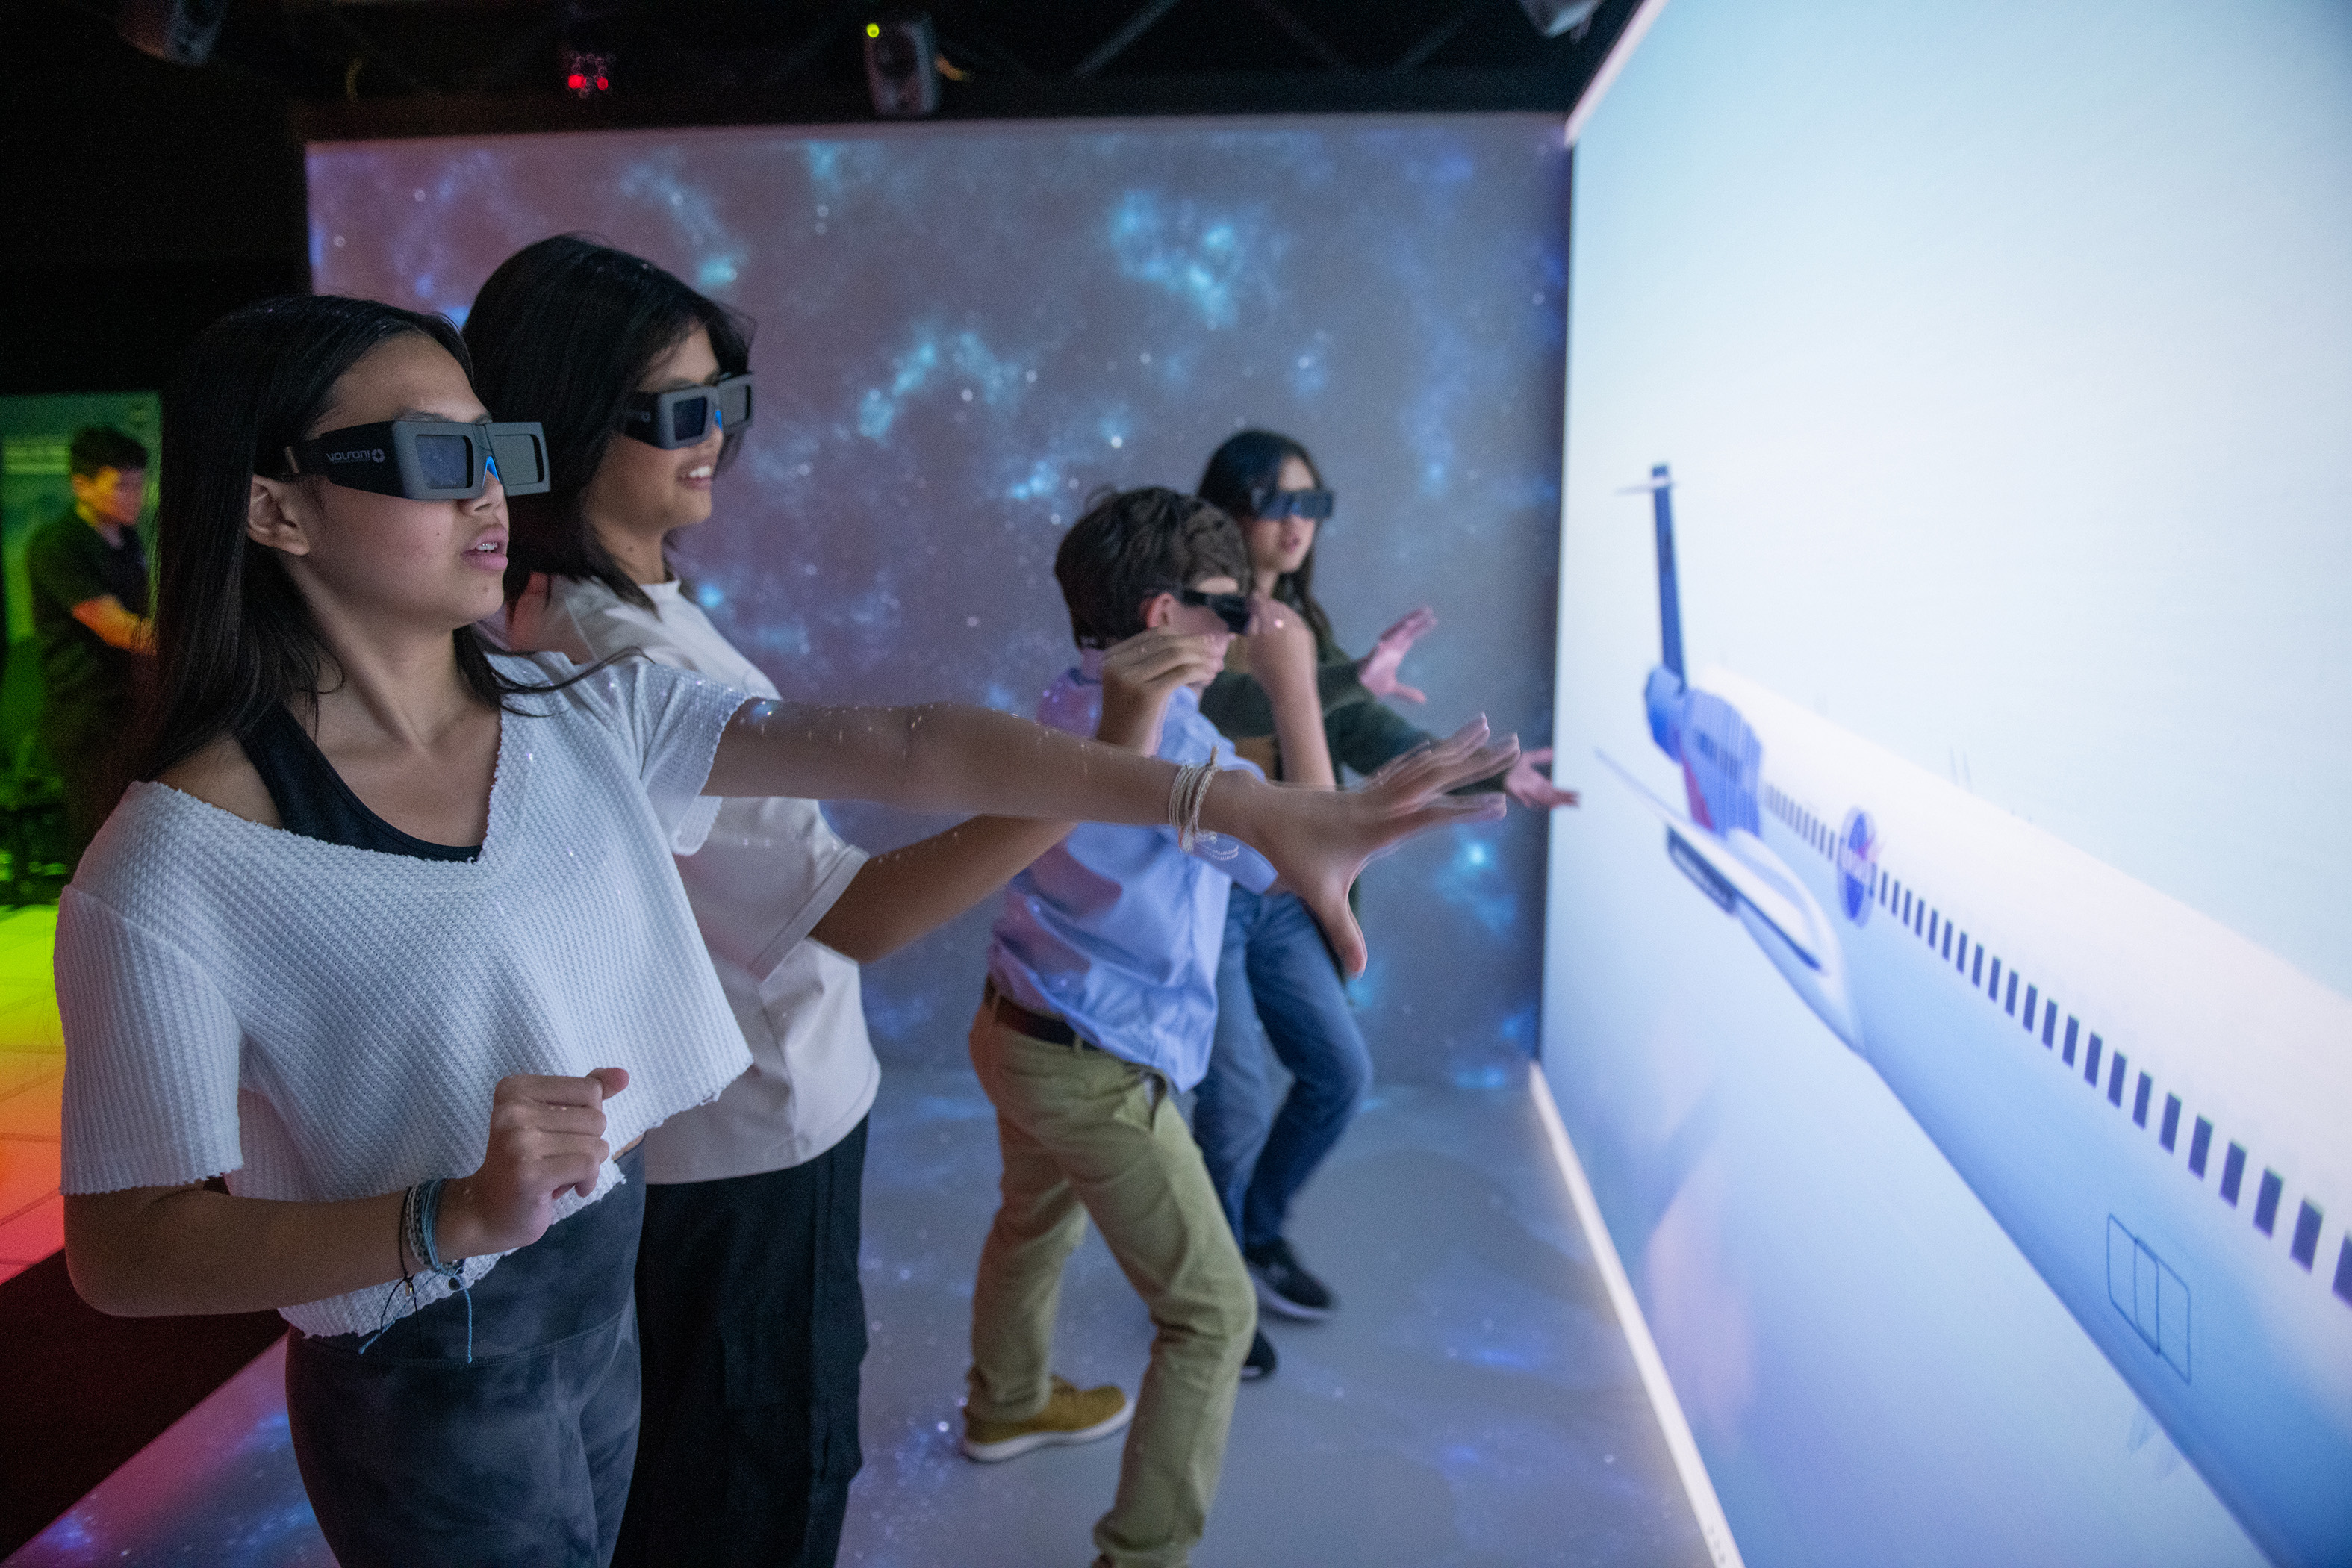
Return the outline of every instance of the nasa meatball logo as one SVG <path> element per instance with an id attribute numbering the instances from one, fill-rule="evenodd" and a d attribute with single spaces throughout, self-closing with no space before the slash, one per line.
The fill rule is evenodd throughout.
<path id="1" fill-rule="evenodd" d="M 1878 843 L 1874 825 L 1867 813 L 1858 808 L 1850 811 L 1840 832 L 1837 843 L 1837 859 L 1842 903 L 1847 918 L 1858 926 L 1865 922 L 1872 904 Z"/>

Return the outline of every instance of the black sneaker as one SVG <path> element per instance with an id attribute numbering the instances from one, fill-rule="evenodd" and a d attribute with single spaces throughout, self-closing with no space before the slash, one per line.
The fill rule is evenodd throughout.
<path id="1" fill-rule="evenodd" d="M 1317 1321 L 1328 1316 L 1338 1304 L 1331 1291 L 1299 1263 L 1286 1240 L 1278 1239 L 1251 1250 L 1244 1256 L 1259 1301 L 1266 1309 L 1283 1317 Z"/>
<path id="2" fill-rule="evenodd" d="M 1241 1381 L 1254 1381 L 1271 1375 L 1277 1366 L 1277 1356 L 1272 1344 L 1261 1331 L 1254 1331 L 1253 1342 L 1240 1373 Z"/>

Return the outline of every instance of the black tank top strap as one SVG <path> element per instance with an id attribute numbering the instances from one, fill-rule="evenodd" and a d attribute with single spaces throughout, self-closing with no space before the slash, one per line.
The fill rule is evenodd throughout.
<path id="1" fill-rule="evenodd" d="M 239 737 L 241 746 L 261 777 L 287 831 L 333 844 L 429 860 L 467 862 L 479 859 L 480 846 L 457 847 L 430 843 L 404 833 L 373 812 L 351 790 L 293 714 L 283 706 L 274 706 L 250 731 Z"/>

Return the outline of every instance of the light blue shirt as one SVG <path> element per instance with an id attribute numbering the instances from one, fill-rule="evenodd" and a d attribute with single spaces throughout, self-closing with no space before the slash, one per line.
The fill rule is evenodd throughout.
<path id="1" fill-rule="evenodd" d="M 1029 1010 L 1061 1016 L 1085 1041 L 1163 1075 L 1179 1092 L 1192 1088 L 1205 1073 L 1216 1016 L 1215 975 L 1232 882 L 1263 892 L 1276 876 L 1262 856 L 1227 837 L 1185 855 L 1172 827 L 1082 825 L 1012 880 L 994 927 L 987 964 L 1000 992 Z M 1156 755 L 1181 765 L 1210 760 L 1257 773 L 1200 712 L 1197 694 L 1184 687 L 1169 700 Z M 1099 720 L 1101 652 L 1091 649 L 1045 691 L 1036 714 L 1041 723 L 1091 737 Z"/>

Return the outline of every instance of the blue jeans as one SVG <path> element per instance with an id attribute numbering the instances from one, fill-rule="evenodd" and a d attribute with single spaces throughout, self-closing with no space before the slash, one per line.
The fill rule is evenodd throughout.
<path id="1" fill-rule="evenodd" d="M 1281 1238 L 1291 1203 L 1346 1130 L 1370 1079 L 1370 1060 L 1331 955 L 1313 914 L 1295 894 L 1255 895 L 1237 886 L 1231 892 L 1218 972 L 1218 1016 L 1209 1067 L 1197 1089 L 1192 1126 L 1213 1183 L 1244 1254 Z M 1278 1109 L 1273 1104 L 1269 1061 L 1277 1058 L 1294 1079 Z"/>

